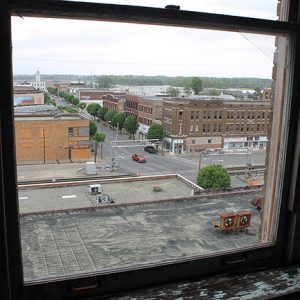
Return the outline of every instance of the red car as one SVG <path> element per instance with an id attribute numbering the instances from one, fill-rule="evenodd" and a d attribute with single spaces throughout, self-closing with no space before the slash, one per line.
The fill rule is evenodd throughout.
<path id="1" fill-rule="evenodd" d="M 133 154 L 132 157 L 133 160 L 139 162 L 139 163 L 146 162 L 146 157 L 140 154 Z"/>

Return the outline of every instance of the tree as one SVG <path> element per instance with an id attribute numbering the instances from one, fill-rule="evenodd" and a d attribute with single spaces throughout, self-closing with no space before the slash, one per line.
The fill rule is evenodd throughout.
<path id="1" fill-rule="evenodd" d="M 96 132 L 92 137 L 91 139 L 94 144 L 94 161 L 96 164 L 97 151 L 100 143 L 101 146 L 100 151 L 100 157 L 102 160 L 102 142 L 104 142 L 106 138 L 106 135 L 104 133 L 100 132 Z"/>
<path id="2" fill-rule="evenodd" d="M 85 109 L 86 107 L 86 103 L 84 102 L 79 102 L 76 106 L 81 109 Z"/>
<path id="3" fill-rule="evenodd" d="M 100 76 L 97 81 L 97 86 L 101 88 L 111 88 L 113 86 L 112 81 L 112 79 L 108 76 L 102 75 L 104 76 Z"/>
<path id="4" fill-rule="evenodd" d="M 122 130 L 124 124 L 125 118 L 125 114 L 123 113 L 117 113 L 113 116 L 112 121 L 112 125 L 115 127 L 119 126 L 118 127 L 119 130 Z"/>
<path id="5" fill-rule="evenodd" d="M 192 94 L 192 89 L 190 85 L 188 85 L 184 87 L 184 91 L 187 96 L 191 96 Z"/>
<path id="6" fill-rule="evenodd" d="M 198 175 L 196 180 L 197 184 L 205 189 L 230 187 L 231 183 L 231 179 L 227 171 L 223 166 L 219 165 L 209 165 L 200 170 L 199 169 Z"/>
<path id="7" fill-rule="evenodd" d="M 159 124 L 155 124 L 151 125 L 148 131 L 147 135 L 147 139 L 157 139 L 161 141 L 162 141 L 163 137 L 163 129 L 161 125 Z"/>
<path id="8" fill-rule="evenodd" d="M 166 91 L 167 94 L 171 97 L 178 97 L 180 93 L 180 90 L 177 88 L 172 87 L 168 87 Z"/>
<path id="9" fill-rule="evenodd" d="M 100 111 L 101 106 L 97 103 L 92 103 L 88 105 L 87 108 L 87 112 L 93 116 L 95 119 L 95 116 L 99 115 L 98 114 L 99 109 Z"/>
<path id="10" fill-rule="evenodd" d="M 197 77 L 193 77 L 191 83 L 191 87 L 194 92 L 195 95 L 197 95 L 203 90 L 203 86 L 202 81 L 201 79 Z"/>
<path id="11" fill-rule="evenodd" d="M 104 120 L 104 117 L 108 110 L 108 108 L 106 107 L 101 107 L 98 112 L 98 118 L 102 120 Z"/>
<path id="12" fill-rule="evenodd" d="M 124 127 L 126 130 L 133 138 L 134 140 L 134 136 L 138 128 L 138 124 L 135 116 L 131 115 L 132 116 L 128 116 L 125 120 L 124 123 Z"/>
<path id="13" fill-rule="evenodd" d="M 97 131 L 97 126 L 95 122 L 93 121 L 89 121 L 89 133 L 90 137 L 94 136 L 94 135 Z"/>
<path id="14" fill-rule="evenodd" d="M 116 114 L 118 113 L 114 110 L 108 110 L 104 116 L 105 123 L 106 122 L 111 123 L 113 126 L 114 128 L 114 125 L 112 123 L 113 118 L 115 114 Z"/>

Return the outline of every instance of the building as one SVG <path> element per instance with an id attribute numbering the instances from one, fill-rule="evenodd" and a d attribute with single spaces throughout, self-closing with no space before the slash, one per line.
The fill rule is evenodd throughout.
<path id="1" fill-rule="evenodd" d="M 203 100 L 176 98 L 171 99 L 164 99 L 163 106 L 163 125 L 165 133 L 165 141 L 167 149 L 172 153 L 177 154 L 184 152 L 194 152 L 209 148 L 239 148 L 250 147 L 254 149 L 265 149 L 267 144 L 267 133 L 270 119 L 272 112 L 270 102 L 241 101 Z"/>
<path id="2" fill-rule="evenodd" d="M 134 115 L 137 119 L 138 117 L 138 111 L 139 97 L 138 95 L 130 94 L 126 94 L 125 99 L 125 112 L 126 116 Z"/>
<path id="3" fill-rule="evenodd" d="M 35 82 L 32 82 L 32 87 L 37 90 L 46 91 L 46 86 L 44 81 L 41 81 L 41 78 L 39 70 L 37 70 L 35 76 Z"/>
<path id="4" fill-rule="evenodd" d="M 156 123 L 161 124 L 162 116 L 162 112 L 163 102 L 162 98 L 158 97 L 141 97 L 139 98 L 138 107 L 138 124 L 139 122 L 138 134 L 141 139 L 145 138 L 151 125 Z"/>
<path id="5" fill-rule="evenodd" d="M 125 93 L 116 95 L 113 93 L 106 95 L 103 96 L 103 107 L 105 107 L 109 110 L 114 110 L 118 112 L 124 113 L 125 111 Z"/>
<path id="6" fill-rule="evenodd" d="M 27 110 L 19 110 L 15 111 L 15 125 L 16 147 L 16 156 L 18 163 L 29 161 L 37 161 L 42 162 L 62 160 L 86 160 L 90 158 L 89 141 L 89 121 L 73 114 L 61 114 L 56 111 L 43 110 L 41 107 L 37 110 L 32 106 Z"/>
<path id="7" fill-rule="evenodd" d="M 33 105 L 40 104 L 44 104 L 44 95 L 42 91 L 32 88 L 32 86 L 28 85 L 14 85 L 14 106 Z"/>

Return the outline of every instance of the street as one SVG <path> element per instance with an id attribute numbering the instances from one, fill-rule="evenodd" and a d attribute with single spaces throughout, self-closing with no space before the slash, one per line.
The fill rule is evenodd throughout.
<path id="1" fill-rule="evenodd" d="M 116 140 L 120 141 L 129 139 L 126 133 L 121 134 L 112 129 L 101 122 L 97 122 L 98 130 L 104 132 L 106 135 L 106 140 L 103 144 L 103 159 L 102 164 L 110 166 L 114 156 L 116 165 L 129 172 L 141 175 L 146 175 L 167 174 L 174 173 L 179 174 L 194 182 L 195 182 L 199 168 L 200 154 L 192 155 L 186 155 L 182 154 L 178 156 L 171 155 L 166 150 L 163 155 L 160 150 L 158 154 L 150 154 L 144 151 L 144 146 L 138 145 L 126 147 L 111 147 L 111 142 Z M 236 153 L 232 153 L 228 152 L 223 154 L 201 154 L 201 167 L 202 167 L 212 164 L 220 164 L 226 167 L 233 166 L 246 166 L 248 161 L 255 165 L 263 165 L 265 161 L 265 152 L 260 152 L 248 153 L 244 152 Z M 133 153 L 138 153 L 144 155 L 147 159 L 146 163 L 140 163 L 133 161 L 131 157 Z M 235 187 L 245 185 L 240 176 L 232 176 L 232 186 Z"/>
<path id="2" fill-rule="evenodd" d="M 113 158 L 115 161 L 115 166 L 133 174 L 142 175 L 175 174 L 179 174 L 193 182 L 196 182 L 197 174 L 199 170 L 199 163 L 201 168 L 213 164 L 220 164 L 225 167 L 240 166 L 246 166 L 248 162 L 254 165 L 264 165 L 266 156 L 265 152 L 226 152 L 223 154 L 202 154 L 198 153 L 192 154 L 182 154 L 175 156 L 170 154 L 164 150 L 164 153 L 150 154 L 144 151 L 144 145 L 139 145 L 138 142 L 134 145 L 129 146 L 115 147 L 110 146 L 112 141 L 124 141 L 129 140 L 129 136 L 125 131 L 121 132 L 114 130 L 107 124 L 101 121 L 94 120 L 97 126 L 98 131 L 106 134 L 106 140 L 102 144 L 102 160 L 101 158 L 100 149 L 98 150 L 97 161 L 98 165 L 111 167 Z M 244 176 L 240 175 L 231 175 L 231 186 L 236 187 L 245 186 Z M 131 157 L 133 153 L 138 153 L 144 155 L 147 159 L 146 163 L 140 163 L 133 161 Z M 93 120 L 92 116 L 84 110 L 80 110 L 80 115 L 88 119 Z M 61 105 L 70 106 L 62 98 L 55 98 L 57 104 Z M 262 183 L 263 176 L 258 177 Z"/>

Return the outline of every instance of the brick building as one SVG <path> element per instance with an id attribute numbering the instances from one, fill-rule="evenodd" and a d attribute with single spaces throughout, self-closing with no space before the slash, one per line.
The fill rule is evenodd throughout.
<path id="1" fill-rule="evenodd" d="M 108 95 L 103 96 L 103 107 L 109 108 L 107 109 L 110 110 L 114 110 L 118 112 L 124 113 L 125 111 L 125 94 L 116 95 L 112 94 L 108 94 Z"/>
<path id="2" fill-rule="evenodd" d="M 42 91 L 34 89 L 32 86 L 28 86 L 16 85 L 14 87 L 14 106 L 21 105 L 21 106 L 26 105 L 44 104 L 44 95 Z"/>
<path id="3" fill-rule="evenodd" d="M 165 140 L 166 146 L 172 153 L 191 152 L 197 151 L 208 148 L 237 148 L 250 147 L 256 149 L 265 149 L 267 144 L 267 133 L 272 110 L 269 102 L 245 101 L 200 100 L 194 100 L 178 98 L 164 99 L 163 106 L 163 125 L 165 133 Z"/>
<path id="4" fill-rule="evenodd" d="M 156 97 L 141 97 L 139 98 L 138 109 L 138 120 L 139 126 L 138 130 L 139 138 L 145 138 L 150 126 L 155 123 L 161 124 L 162 122 L 162 112 L 163 102 L 162 98 Z"/>
<path id="5" fill-rule="evenodd" d="M 69 159 L 76 160 L 85 160 L 90 158 L 89 149 L 89 121 L 73 114 L 59 114 L 56 112 L 25 112 L 17 111 L 15 115 L 16 156 L 18 163 L 25 161 L 39 161 L 43 162 Z"/>
<path id="6" fill-rule="evenodd" d="M 125 99 L 125 112 L 126 116 L 133 115 L 138 119 L 138 112 L 139 96 L 137 95 L 130 94 L 126 94 Z"/>

